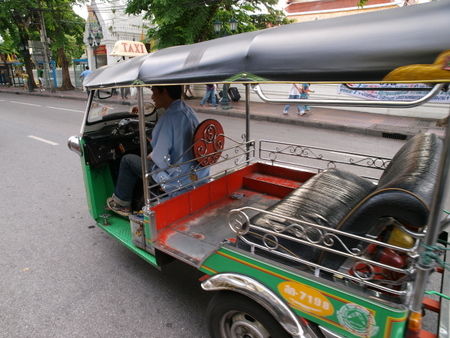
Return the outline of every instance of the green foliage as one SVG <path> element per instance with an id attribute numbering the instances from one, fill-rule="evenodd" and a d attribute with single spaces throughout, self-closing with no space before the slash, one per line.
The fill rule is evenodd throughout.
<path id="1" fill-rule="evenodd" d="M 10 36 L 8 31 L 5 31 L 2 35 L 2 40 L 0 43 L 0 53 L 3 54 L 11 54 L 15 52 L 16 46 L 11 36 Z"/>
<path id="2" fill-rule="evenodd" d="M 0 36 L 9 38 L 15 48 L 9 52 L 19 53 L 18 47 L 20 42 L 25 42 L 29 40 L 40 40 L 40 33 L 39 31 L 42 27 L 42 17 L 44 19 L 47 35 L 50 40 L 50 47 L 53 55 L 53 59 L 57 60 L 56 50 L 63 47 L 68 49 L 69 53 L 68 58 L 79 57 L 83 54 L 83 45 L 82 41 L 84 32 L 85 20 L 80 17 L 73 11 L 72 6 L 75 2 L 74 0 L 1 0 L 0 13 Z"/>
<path id="3" fill-rule="evenodd" d="M 223 29 L 220 35 L 227 35 L 231 34 L 229 23 L 232 18 L 238 21 L 237 33 L 252 31 L 290 22 L 281 11 L 274 9 L 279 0 L 253 0 L 249 1 L 235 0 L 179 0 L 175 1 L 167 0 L 130 0 L 127 6 L 126 13 L 136 15 L 146 11 L 146 19 L 151 20 L 156 27 L 148 30 L 147 37 L 156 42 L 155 48 L 159 49 L 172 46 L 194 43 L 216 38 L 218 34 L 214 32 L 213 24 L 216 19 L 223 23 Z"/>
<path id="4" fill-rule="evenodd" d="M 358 6 L 359 8 L 363 8 L 363 6 L 369 1 L 367 0 L 359 0 L 358 2 Z"/>

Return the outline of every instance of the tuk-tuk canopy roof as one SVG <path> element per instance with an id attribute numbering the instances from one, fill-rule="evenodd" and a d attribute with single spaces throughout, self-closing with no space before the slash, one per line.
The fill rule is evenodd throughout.
<path id="1" fill-rule="evenodd" d="M 85 79 L 85 85 L 89 88 L 109 87 L 121 85 L 210 83 L 229 82 L 289 82 L 387 83 L 450 82 L 450 0 L 442 0 L 429 3 L 336 18 L 291 24 L 259 31 L 244 33 L 195 44 L 168 48 L 94 71 Z"/>

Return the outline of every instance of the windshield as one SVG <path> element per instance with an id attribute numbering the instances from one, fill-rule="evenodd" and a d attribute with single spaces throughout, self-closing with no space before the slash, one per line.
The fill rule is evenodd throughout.
<path id="1" fill-rule="evenodd" d="M 119 88 L 114 88 L 106 90 L 101 90 L 96 92 L 90 106 L 88 116 L 87 122 L 92 123 L 109 120 L 119 119 L 132 116 L 137 115 L 138 111 L 137 91 L 137 87 L 123 87 Z M 145 87 L 143 90 L 145 115 L 152 113 L 154 109 L 153 102 L 151 98 L 152 94 L 151 89 Z"/>

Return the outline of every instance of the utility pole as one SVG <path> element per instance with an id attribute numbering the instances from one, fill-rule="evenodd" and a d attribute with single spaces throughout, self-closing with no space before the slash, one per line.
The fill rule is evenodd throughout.
<path id="1" fill-rule="evenodd" d="M 40 2 L 38 2 L 39 8 L 39 16 L 41 24 L 40 34 L 41 36 L 41 42 L 43 43 L 44 57 L 46 61 L 48 66 L 48 70 L 47 72 L 48 76 L 55 76 L 55 72 L 53 72 L 53 66 L 51 62 L 49 45 L 46 31 L 44 18 L 43 11 L 41 8 Z M 49 79 L 51 92 L 55 92 L 56 91 L 53 84 L 53 81 Z"/>

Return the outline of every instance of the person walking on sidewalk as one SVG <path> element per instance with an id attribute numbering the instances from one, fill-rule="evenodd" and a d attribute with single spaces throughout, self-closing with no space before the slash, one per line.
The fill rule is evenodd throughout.
<path id="1" fill-rule="evenodd" d="M 44 84 L 44 71 L 42 65 L 39 65 L 37 72 L 38 76 L 40 90 L 41 92 L 45 91 Z"/>
<path id="2" fill-rule="evenodd" d="M 216 94 L 215 84 L 207 84 L 206 87 L 206 92 L 202 100 L 201 101 L 200 105 L 203 107 L 208 100 L 209 98 L 212 105 L 212 106 L 217 107 Z"/>
<path id="3" fill-rule="evenodd" d="M 309 93 L 314 93 L 314 91 L 312 91 L 308 88 L 310 88 L 310 84 L 302 84 L 301 93 L 300 99 L 309 99 Z M 304 115 L 307 113 L 311 114 L 309 105 L 303 105 L 299 106 L 299 114 L 303 116 Z"/>
<path id="4" fill-rule="evenodd" d="M 84 71 L 80 74 L 80 79 L 83 78 L 83 83 L 85 79 L 92 71 L 89 68 L 88 66 L 87 66 Z M 88 97 L 90 93 L 90 91 L 89 90 L 86 90 Z M 83 84 L 83 88 L 84 90 L 84 86 Z"/>
<path id="5" fill-rule="evenodd" d="M 25 72 L 27 71 L 23 71 L 22 74 L 24 89 L 26 91 L 30 90 L 29 89 L 29 77 L 27 73 Z"/>
<path id="6" fill-rule="evenodd" d="M 185 85 L 184 88 L 184 97 L 188 100 L 193 99 L 195 98 L 190 88 L 190 85 Z M 189 93 L 190 95 L 187 94 Z"/>
<path id="7" fill-rule="evenodd" d="M 289 99 L 299 99 L 300 97 L 300 93 L 301 89 L 298 85 L 293 83 L 291 86 L 289 94 Z M 284 108 L 283 113 L 283 115 L 288 115 L 288 110 L 290 109 L 290 105 L 286 105 Z M 301 111 L 301 107 L 299 104 L 298 106 L 298 113 L 299 115 Z M 301 115 L 303 115 L 302 113 Z"/>

